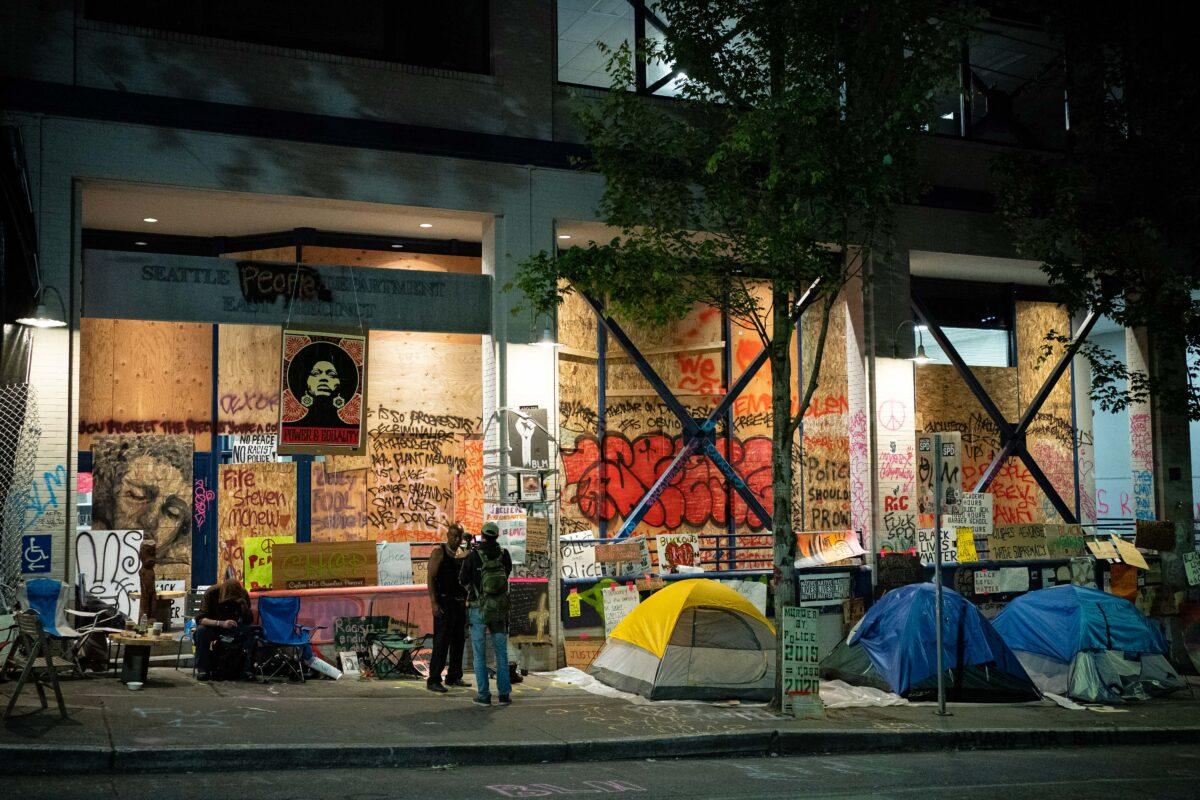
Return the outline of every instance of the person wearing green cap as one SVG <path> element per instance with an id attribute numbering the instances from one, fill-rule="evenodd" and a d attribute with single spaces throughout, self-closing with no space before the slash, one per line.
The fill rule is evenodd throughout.
<path id="1" fill-rule="evenodd" d="M 480 705 L 491 705 L 491 698 L 486 653 L 486 645 L 489 631 L 496 665 L 496 679 L 499 705 L 510 705 L 511 683 L 508 665 L 507 638 L 509 607 L 508 578 L 512 570 L 511 556 L 499 543 L 499 528 L 494 522 L 487 522 L 482 529 L 483 543 L 469 553 L 461 569 L 460 580 L 467 590 L 472 650 L 476 684 L 476 695 L 473 702 Z"/>

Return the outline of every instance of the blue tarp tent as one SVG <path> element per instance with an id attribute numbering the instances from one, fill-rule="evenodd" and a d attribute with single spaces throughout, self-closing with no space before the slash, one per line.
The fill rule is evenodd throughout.
<path id="1" fill-rule="evenodd" d="M 839 679 L 855 685 L 870 685 L 913 699 L 926 697 L 936 692 L 935 586 L 922 582 L 888 592 L 868 612 L 848 637 L 822 663 L 822 678 Z M 1014 654 L 973 604 L 949 588 L 944 589 L 943 611 L 943 663 L 947 671 L 948 698 L 956 700 L 1017 700 L 1036 699 L 1039 693 Z"/>
<path id="2" fill-rule="evenodd" d="M 1167 644 L 1160 630 L 1129 601 L 1098 590 L 1070 584 L 1031 592 L 1014 599 L 995 620 L 994 627 L 1042 690 L 1084 701 L 1107 702 L 1146 697 L 1186 686 L 1165 658 Z"/>

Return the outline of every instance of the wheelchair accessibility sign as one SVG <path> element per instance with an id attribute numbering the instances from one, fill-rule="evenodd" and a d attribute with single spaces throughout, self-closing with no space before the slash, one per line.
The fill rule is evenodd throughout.
<path id="1" fill-rule="evenodd" d="M 36 574 L 49 573 L 51 569 L 51 534 L 34 534 L 22 536 L 21 547 L 21 574 Z"/>

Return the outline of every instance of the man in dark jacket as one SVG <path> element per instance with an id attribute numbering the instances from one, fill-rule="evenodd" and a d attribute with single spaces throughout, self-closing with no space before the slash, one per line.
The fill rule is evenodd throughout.
<path id="1" fill-rule="evenodd" d="M 468 616 L 471 626 L 471 638 L 476 685 L 476 696 L 472 702 L 481 705 L 490 705 L 491 701 L 486 652 L 486 644 L 489 630 L 496 667 L 498 699 L 500 705 L 510 705 L 511 683 L 508 665 L 507 644 L 508 592 L 507 581 L 512 569 L 512 561 L 509 552 L 498 544 L 499 530 L 495 522 L 484 523 L 482 531 L 483 543 L 469 553 L 463 564 L 460 579 L 468 594 Z"/>
<path id="2" fill-rule="evenodd" d="M 459 579 L 465 553 L 460 551 L 464 532 L 461 526 L 456 523 L 449 525 L 445 542 L 432 551 L 429 558 L 427 583 L 434 619 L 434 638 L 427 689 L 444 694 L 447 686 L 464 686 L 462 667 L 466 622 L 466 591 Z M 445 684 L 442 683 L 442 672 L 447 666 Z"/>

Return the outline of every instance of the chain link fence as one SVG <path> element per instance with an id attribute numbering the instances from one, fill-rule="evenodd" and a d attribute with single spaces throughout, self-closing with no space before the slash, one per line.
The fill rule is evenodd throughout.
<path id="1" fill-rule="evenodd" d="M 39 439 L 41 432 L 37 424 L 39 417 L 34 389 L 28 384 L 0 384 L 0 594 L 0 607 L 8 607 L 14 602 L 16 589 L 21 573 L 21 537 L 33 479 Z"/>

